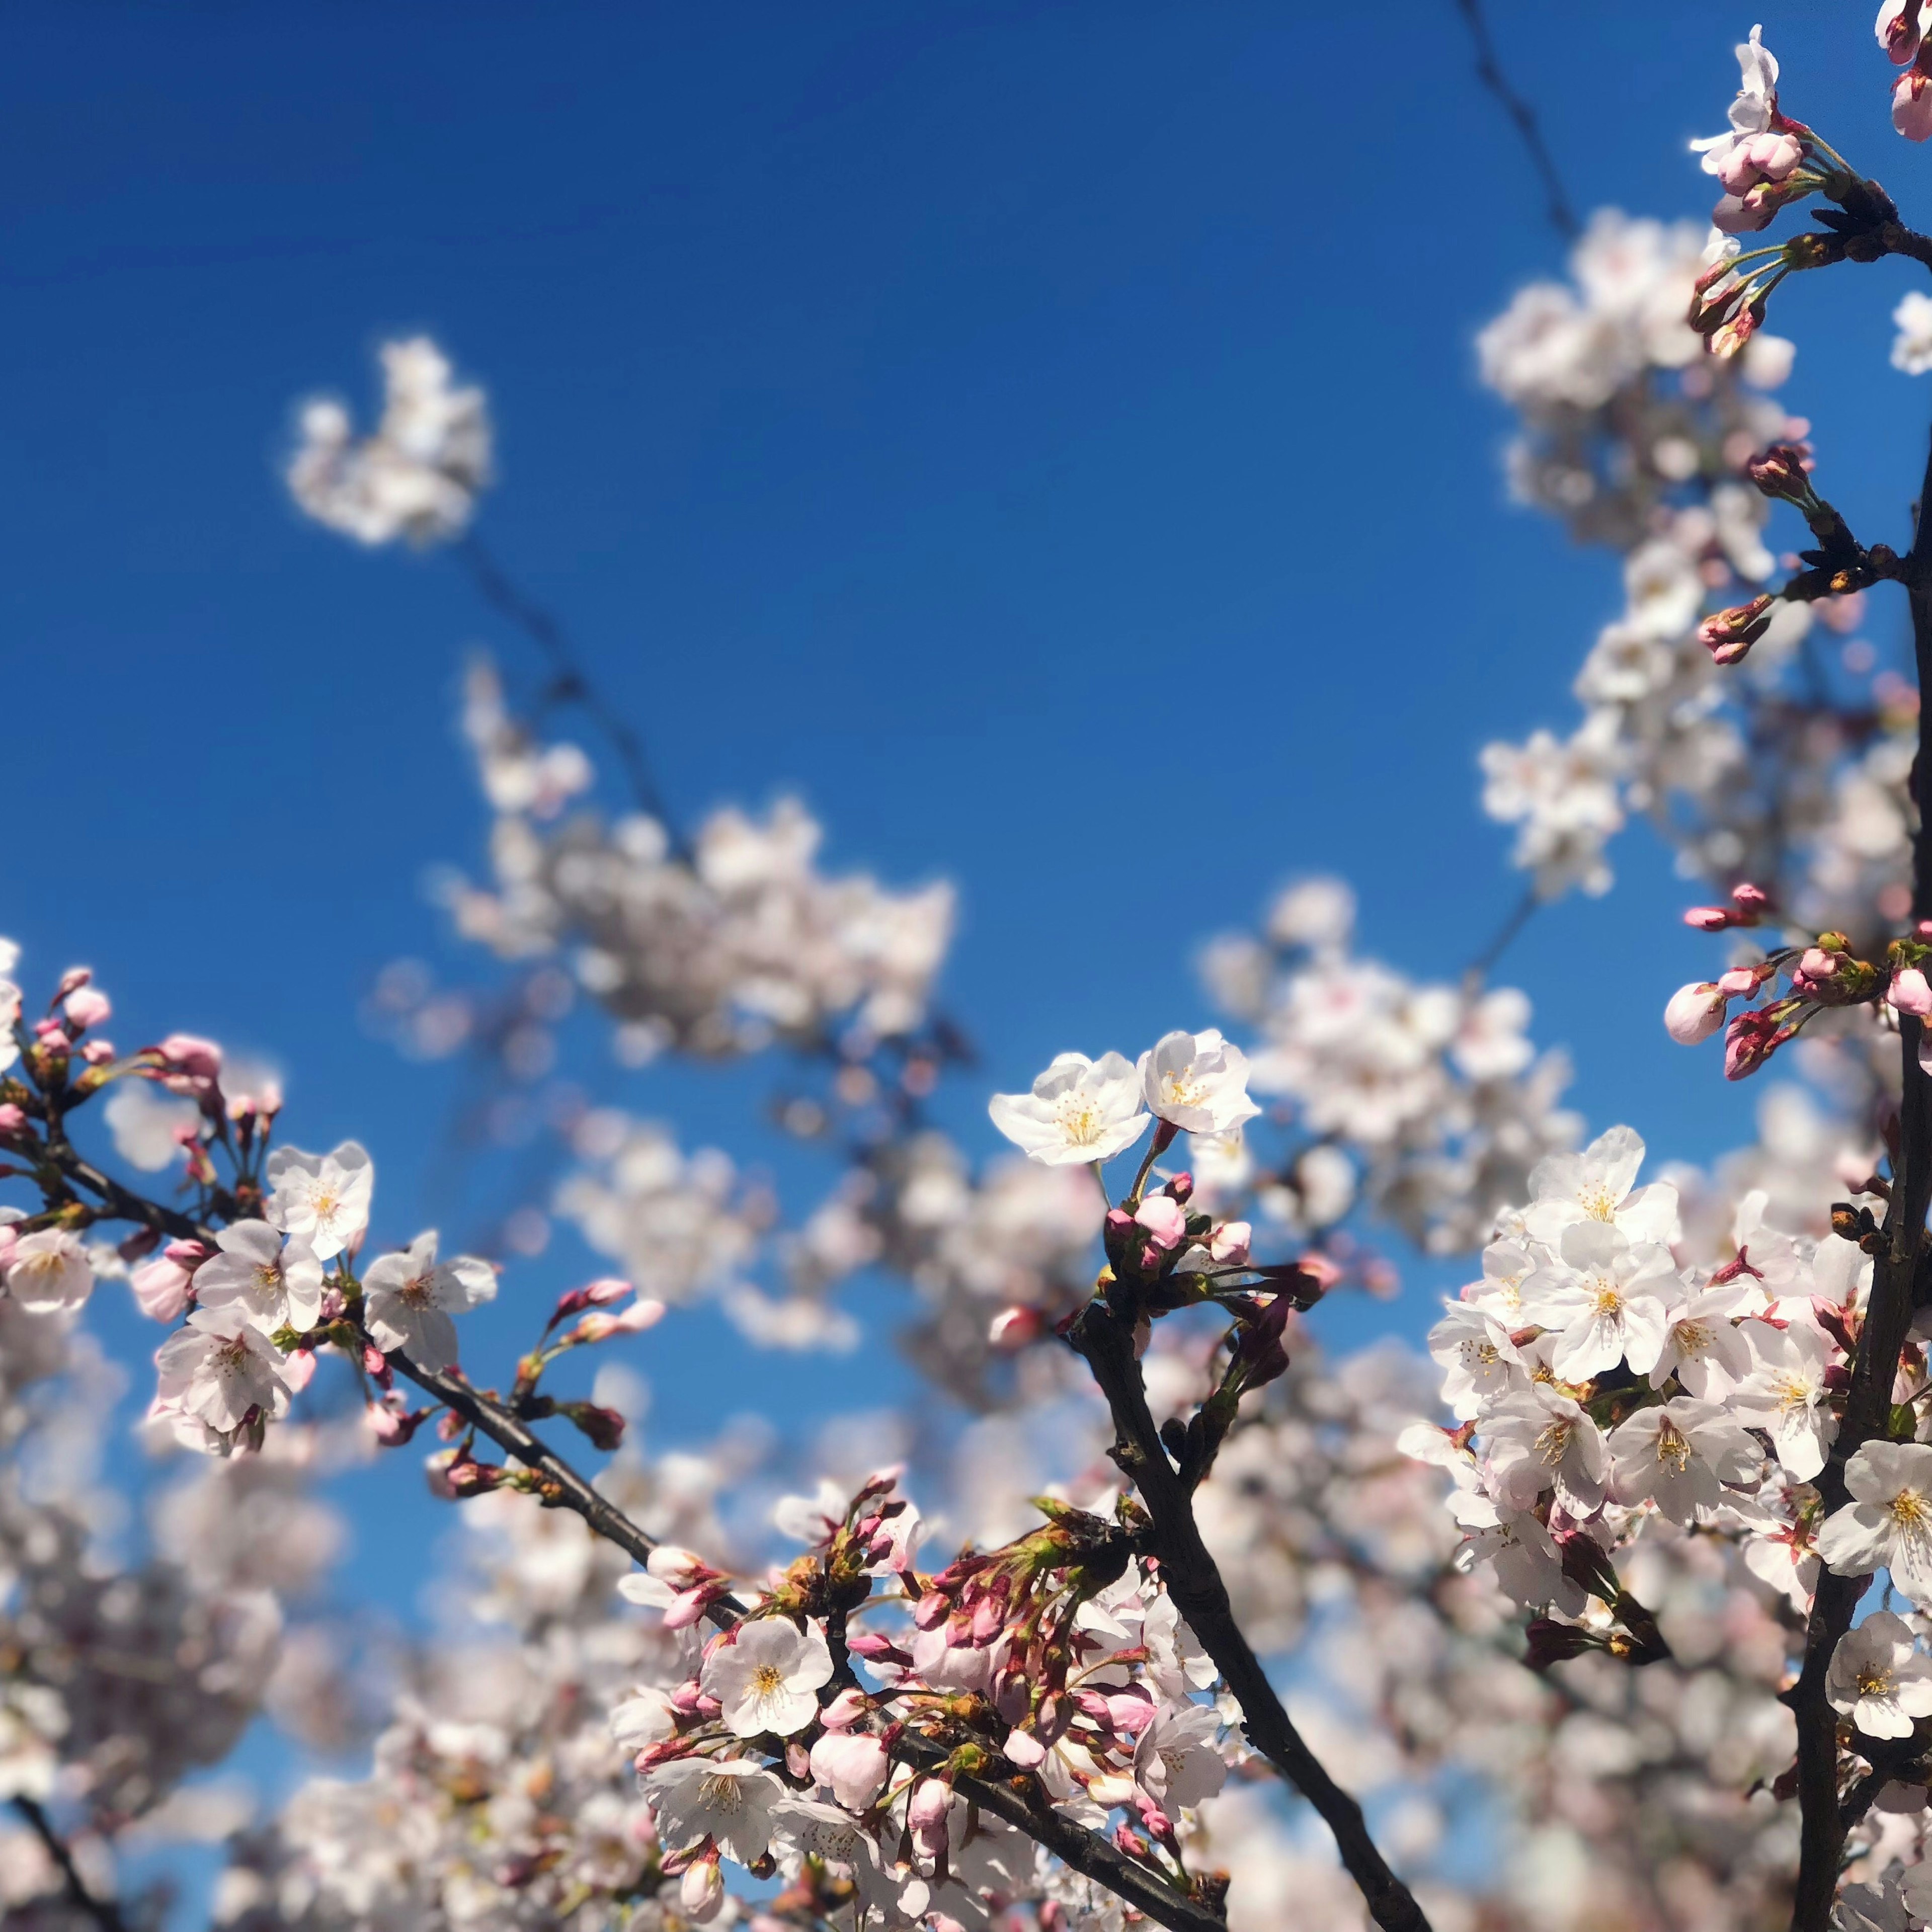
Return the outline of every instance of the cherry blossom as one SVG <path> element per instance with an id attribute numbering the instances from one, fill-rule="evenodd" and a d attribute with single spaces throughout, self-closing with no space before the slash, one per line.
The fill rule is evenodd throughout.
<path id="1" fill-rule="evenodd" d="M 1858 1576 L 1886 1569 L 1897 1588 L 1917 1604 L 1932 1603 L 1932 1444 L 1875 1442 L 1865 1444 L 1846 1462 L 1844 1480 L 1852 1500 L 1827 1517 L 1816 1534 L 1816 1548 L 1825 1564 L 1840 1575 Z"/>
<path id="2" fill-rule="evenodd" d="M 458 1359 L 458 1345 L 453 1316 L 494 1299 L 498 1289 L 496 1274 L 488 1262 L 468 1256 L 439 1263 L 436 1231 L 420 1234 L 406 1250 L 382 1256 L 369 1264 L 364 1274 L 364 1318 L 371 1336 L 382 1348 L 405 1348 L 419 1366 L 430 1370 L 445 1369 Z"/>
<path id="3" fill-rule="evenodd" d="M 1261 1108 L 1246 1094 L 1248 1065 L 1246 1055 L 1213 1028 L 1198 1034 L 1170 1032 L 1141 1057 L 1138 1070 L 1142 1098 L 1151 1113 L 1171 1126 L 1191 1132 L 1224 1135 L 1259 1114 Z"/>
<path id="4" fill-rule="evenodd" d="M 7 1294 L 21 1307 L 35 1314 L 80 1308 L 92 1293 L 94 1280 L 85 1250 L 75 1236 L 64 1229 L 50 1228 L 18 1237 L 9 1246 L 3 1279 Z"/>
<path id="5" fill-rule="evenodd" d="M 1150 1119 L 1142 1107 L 1142 1084 L 1132 1065 L 1118 1053 L 1109 1052 L 1096 1062 L 1078 1053 L 1060 1054 L 1035 1081 L 1029 1095 L 994 1095 L 988 1109 L 995 1126 L 1034 1160 L 1048 1166 L 1108 1161 L 1142 1137 Z"/>
<path id="6" fill-rule="evenodd" d="M 1916 1720 L 1932 1715 L 1932 1664 L 1917 1653 L 1912 1629 L 1905 1619 L 1888 1610 L 1877 1610 L 1839 1640 L 1832 1658 L 1826 1691 L 1833 1707 L 1850 1717 L 1859 1732 L 1874 1738 L 1909 1737 Z"/>
<path id="7" fill-rule="evenodd" d="M 803 1630 L 786 1618 L 776 1616 L 751 1621 L 710 1650 L 700 1678 L 706 1694 L 718 1700 L 725 1724 L 739 1736 L 789 1736 L 804 1728 L 818 1714 L 816 1691 L 830 1680 L 833 1666 L 821 1628 L 808 1621 Z"/>
<path id="8" fill-rule="evenodd" d="M 344 1142 L 327 1155 L 315 1156 L 292 1147 L 280 1148 L 268 1156 L 266 1177 L 272 1190 L 267 1206 L 267 1220 L 286 1234 L 307 1238 L 316 1259 L 326 1262 L 358 1241 L 368 1224 L 373 1186 L 373 1164 L 360 1143 Z"/>
<path id="9" fill-rule="evenodd" d="M 193 1273 L 194 1294 L 200 1306 L 217 1310 L 231 1306 L 246 1320 L 270 1334 L 284 1326 L 302 1333 L 316 1325 L 322 1307 L 323 1270 L 309 1242 L 300 1234 L 284 1238 L 266 1222 L 244 1221 L 217 1232 L 218 1252 Z"/>
<path id="10" fill-rule="evenodd" d="M 1739 1489 L 1752 1485 L 1761 1472 L 1762 1457 L 1755 1442 L 1719 1403 L 1685 1396 L 1637 1412 L 1612 1432 L 1608 1441 L 1612 1462 L 1610 1490 L 1618 1501 L 1629 1504 L 1653 1500 L 1665 1517 L 1687 1526 L 1725 1502 L 1723 1485 Z"/>
<path id="11" fill-rule="evenodd" d="M 641 1784 L 665 1842 L 674 1850 L 688 1849 L 708 1839 L 739 1864 L 752 1864 L 765 1856 L 770 1846 L 775 1808 L 785 1796 L 785 1788 L 770 1771 L 749 1759 L 679 1758 L 658 1766 L 642 1775 Z"/>

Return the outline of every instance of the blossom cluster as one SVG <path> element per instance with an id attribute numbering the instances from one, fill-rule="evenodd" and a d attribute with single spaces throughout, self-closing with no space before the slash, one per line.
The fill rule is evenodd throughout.
<path id="1" fill-rule="evenodd" d="M 313 518 L 366 544 L 379 545 L 400 537 L 420 546 L 460 536 L 473 514 L 477 497 L 492 478 L 493 431 L 484 394 L 479 388 L 454 386 L 452 364 L 434 342 L 419 337 L 386 343 L 380 351 L 385 382 L 385 404 L 376 430 L 358 440 L 347 409 L 333 399 L 311 400 L 299 412 L 299 443 L 287 463 L 286 482 L 297 505 Z"/>

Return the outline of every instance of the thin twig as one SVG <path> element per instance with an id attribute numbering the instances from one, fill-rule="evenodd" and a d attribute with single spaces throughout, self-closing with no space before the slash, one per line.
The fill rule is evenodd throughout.
<path id="1" fill-rule="evenodd" d="M 1466 992 L 1472 994 L 1478 992 L 1503 955 L 1543 902 L 1532 885 L 1525 893 L 1480 952 L 1464 971 L 1463 982 Z"/>
<path id="2" fill-rule="evenodd" d="M 1475 73 L 1483 86 L 1494 96 L 1517 131 L 1546 196 L 1546 214 L 1550 224 L 1567 242 L 1576 240 L 1582 230 L 1568 200 L 1560 174 L 1544 140 L 1534 109 L 1507 80 L 1498 63 L 1480 0 L 1455 0 L 1468 29 L 1476 50 Z"/>
<path id="3" fill-rule="evenodd" d="M 526 596 L 511 579 L 472 532 L 450 546 L 486 602 L 530 637 L 549 660 L 554 676 L 552 694 L 560 700 L 575 704 L 594 721 L 616 751 L 639 809 L 663 826 L 676 855 L 688 857 L 688 846 L 668 808 L 640 734 L 592 683 L 560 622 L 551 612 Z"/>
<path id="4" fill-rule="evenodd" d="M 71 1902 L 92 1919 L 101 1932 L 128 1932 L 117 1901 L 98 1897 L 89 1889 L 76 1867 L 68 1846 L 52 1826 L 41 1805 L 32 1796 L 16 1793 L 12 1801 L 14 1808 L 27 1822 L 61 1873 Z"/>

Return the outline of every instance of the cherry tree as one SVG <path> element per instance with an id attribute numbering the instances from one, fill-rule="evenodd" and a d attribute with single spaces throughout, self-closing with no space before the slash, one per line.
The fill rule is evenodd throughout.
<path id="1" fill-rule="evenodd" d="M 1590 645 L 1575 681 L 1581 722 L 1488 748 L 1484 806 L 1516 839 L 1524 896 L 1475 968 L 1422 981 L 1364 956 L 1342 882 L 1304 878 L 1250 931 L 1213 938 L 1202 958 L 1210 1014 L 1122 1052 L 1099 1040 L 1061 1054 L 1022 1092 L 989 1095 L 940 998 L 954 902 L 828 868 L 800 804 L 682 822 L 664 797 L 640 733 L 598 694 L 556 617 L 522 592 L 476 530 L 494 454 L 489 404 L 422 338 L 382 352 L 385 398 L 374 428 L 334 401 L 308 405 L 287 482 L 317 522 L 368 545 L 402 542 L 448 556 L 544 658 L 547 680 L 526 701 L 493 663 L 472 666 L 462 718 L 489 816 L 488 873 L 439 896 L 490 968 L 464 986 L 400 962 L 373 988 L 369 1016 L 409 1052 L 467 1058 L 484 1098 L 476 1118 L 542 1122 L 562 1178 L 500 1186 L 472 1241 L 396 1220 L 382 1190 L 380 1126 L 332 1149 L 304 1150 L 278 1086 L 214 1042 L 178 1034 L 124 1051 L 107 1036 L 113 1007 L 82 968 L 37 976 L 9 958 L 0 1131 L 12 1194 L 0 1232 L 0 1886 L 22 1924 L 159 1921 L 164 1892 L 124 1880 L 126 1852 L 171 1838 L 224 1844 L 212 1914 L 224 1926 L 1797 1927 L 1932 1923 L 1932 1334 L 1922 1252 L 1932 1178 L 1932 849 L 1919 824 L 1932 538 L 1865 544 L 1822 494 L 1808 424 L 1786 412 L 1793 346 L 1765 328 L 1789 274 L 1932 249 L 1810 127 L 1784 112 L 1780 76 L 1754 30 L 1727 132 L 1696 145 L 1722 197 L 1701 232 L 1605 211 L 1582 228 L 1569 279 L 1525 289 L 1481 335 L 1480 373 L 1520 420 L 1508 479 L 1522 498 L 1621 558 L 1625 604 Z M 1711 976 L 1657 1003 L 1687 1045 L 1724 1035 L 1724 1073 L 1769 1076 L 1757 1142 L 1646 1178 L 1630 1128 L 1588 1134 L 1523 992 L 1491 982 L 1513 932 L 1552 898 L 1612 889 L 1612 842 L 1647 819 L 1703 898 Z M 903 1290 L 898 1340 L 955 1420 L 836 1432 L 752 1526 L 734 1502 L 769 1481 L 760 1444 L 729 1430 L 702 1449 L 647 1451 L 634 1378 L 650 1330 L 700 1301 L 730 1318 L 747 1348 L 847 1348 L 864 1341 L 842 1286 L 872 1270 Z M 342 1534 L 318 1484 L 351 1462 L 424 1462 L 466 1544 L 448 1630 L 406 1643 L 380 1672 L 304 1607 Z M 573 1010 L 620 1066 L 752 1063 L 769 1072 L 771 1117 L 830 1174 L 822 1198 L 789 1210 L 740 1162 L 663 1123 L 574 1099 L 554 1073 Z M 86 1310 L 117 1280 L 165 1331 L 155 1352 L 146 1436 L 181 1468 L 149 1504 L 148 1554 L 118 1568 L 98 1532 L 113 1506 L 91 1416 L 112 1399 Z M 1481 1262 L 1430 1334 L 1433 1369 L 1394 1346 L 1324 1354 L 1321 1304 L 1393 1287 L 1404 1247 Z M 197 1780 L 262 1711 L 312 1748 L 368 1755 L 361 1775 L 315 1775 L 271 1814 L 247 1816 Z M 1912 140 L 1932 134 L 1917 0 L 1890 0 L 1878 39 L 1894 69 L 1892 118 Z M 527 1258 L 560 1219 L 617 1269 L 531 1309 Z M 528 1310 L 526 1348 L 474 1360 L 466 1317 L 490 1300 Z M 941 1095 L 968 1095 L 1010 1150 L 977 1160 L 945 1128 Z M 1909 295 L 1896 314 L 1902 370 L 1932 368 L 1932 298 Z M 1864 634 L 1888 585 L 1904 591 L 1909 665 Z M 1780 243 L 1743 242 L 1801 208 L 1814 226 Z M 593 752 L 556 729 L 566 706 L 595 729 Z"/>

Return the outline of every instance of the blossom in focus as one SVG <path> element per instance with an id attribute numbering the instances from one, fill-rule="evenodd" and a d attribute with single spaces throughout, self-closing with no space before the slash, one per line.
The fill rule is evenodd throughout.
<path id="1" fill-rule="evenodd" d="M 1665 1028 L 1672 1041 L 1685 1045 L 1696 1044 L 1722 1028 L 1727 1013 L 1728 996 L 1713 982 L 1688 983 L 1673 994 L 1666 1006 L 1664 1017 Z"/>
<path id="2" fill-rule="evenodd" d="M 1178 1030 L 1168 1034 L 1140 1058 L 1138 1070 L 1142 1096 L 1150 1112 L 1177 1128 L 1194 1133 L 1224 1134 L 1258 1114 L 1262 1109 L 1247 1095 L 1248 1062 L 1240 1048 L 1226 1041 L 1218 1030 L 1208 1029 L 1197 1035 Z"/>
<path id="3" fill-rule="evenodd" d="M 726 1725 L 740 1737 L 791 1735 L 803 1729 L 818 1715 L 817 1691 L 831 1679 L 833 1666 L 823 1629 L 812 1621 L 802 1630 L 783 1616 L 754 1618 L 740 1625 L 730 1640 L 717 1643 L 706 1658 L 700 1678 L 704 1691 L 718 1701 Z"/>
<path id="4" fill-rule="evenodd" d="M 1561 1237 L 1558 1259 L 1540 1268 L 1524 1286 L 1525 1312 L 1558 1336 L 1550 1364 L 1558 1377 L 1575 1382 L 1603 1373 L 1628 1354 L 1632 1367 L 1646 1371 L 1662 1348 L 1666 1317 L 1682 1291 L 1670 1251 L 1659 1243 L 1633 1244 L 1619 1227 L 1585 1220 L 1566 1227 Z"/>
<path id="5" fill-rule="evenodd" d="M 810 1771 L 820 1784 L 832 1792 L 838 1804 L 853 1813 L 863 1812 L 872 1804 L 886 1783 L 890 1763 L 888 1750 L 880 1739 L 867 1732 L 826 1730 L 812 1746 L 809 1759 Z"/>
<path id="6" fill-rule="evenodd" d="M 77 1309 L 89 1298 L 94 1280 L 82 1244 L 66 1229 L 45 1229 L 18 1238 L 12 1245 L 3 1277 L 8 1296 L 22 1309 L 36 1314 Z"/>
<path id="7" fill-rule="evenodd" d="M 1909 1737 L 1916 1719 L 1932 1715 L 1932 1664 L 1916 1653 L 1912 1628 L 1904 1618 L 1888 1610 L 1876 1611 L 1840 1639 L 1832 1654 L 1826 1690 L 1832 1707 L 1852 1718 L 1857 1730 L 1869 1736 L 1883 1738 Z"/>
<path id="8" fill-rule="evenodd" d="M 255 1417 L 272 1420 L 285 1410 L 289 1393 L 281 1372 L 281 1358 L 270 1342 L 236 1309 L 218 1311 L 196 1310 L 158 1351 L 156 1413 L 178 1412 L 225 1436 Z"/>
<path id="9" fill-rule="evenodd" d="M 1721 178 L 1737 151 L 1772 130 L 1778 116 L 1777 83 L 1780 69 L 1775 57 L 1762 45 L 1761 28 L 1754 25 L 1748 42 L 1738 44 L 1735 50 L 1741 69 L 1740 88 L 1729 110 L 1730 130 L 1726 134 L 1692 141 L 1691 151 L 1702 153 L 1704 172 Z"/>
<path id="10" fill-rule="evenodd" d="M 312 1154 L 290 1146 L 272 1152 L 266 1164 L 266 1178 L 272 1191 L 266 1208 L 267 1219 L 285 1233 L 307 1237 L 317 1258 L 326 1262 L 357 1242 L 367 1228 L 373 1186 L 373 1165 L 366 1150 L 358 1142 L 344 1142 L 325 1156 Z"/>
<path id="11" fill-rule="evenodd" d="M 1108 1052 L 1096 1062 L 1078 1053 L 1060 1054 L 1036 1079 L 1029 1094 L 994 1094 L 988 1106 L 994 1125 L 1035 1161 L 1049 1166 L 1102 1162 L 1112 1159 L 1140 1138 L 1149 1121 L 1142 1107 L 1141 1083 L 1132 1066 L 1117 1052 Z"/>
<path id="12" fill-rule="evenodd" d="M 382 1349 L 404 1349 L 417 1366 L 433 1370 L 446 1368 L 458 1360 L 458 1342 L 452 1316 L 495 1298 L 496 1274 L 487 1262 L 468 1256 L 438 1263 L 436 1232 L 432 1229 L 419 1234 L 406 1250 L 384 1255 L 370 1264 L 364 1275 L 364 1321 L 371 1336 Z"/>
<path id="13" fill-rule="evenodd" d="M 660 1835 L 668 1850 L 680 1852 L 710 1837 L 728 1857 L 750 1865 L 766 1854 L 770 1845 L 773 1808 L 786 1795 L 785 1788 L 771 1772 L 752 1760 L 718 1760 L 680 1758 L 656 1767 L 641 1777 L 640 1786 L 652 1806 Z"/>
<path id="14" fill-rule="evenodd" d="M 232 1305 L 247 1320 L 269 1334 L 284 1325 L 304 1334 L 320 1320 L 324 1271 L 308 1240 L 298 1234 L 284 1238 L 265 1221 L 238 1222 L 216 1234 L 218 1252 L 196 1270 L 193 1283 L 198 1304 L 212 1309 Z"/>
<path id="15" fill-rule="evenodd" d="M 1626 1504 L 1653 1499 L 1664 1516 L 1685 1527 L 1724 1502 L 1724 1487 L 1743 1488 L 1755 1480 L 1762 1468 L 1762 1454 L 1750 1436 L 1718 1403 L 1683 1396 L 1661 1405 L 1639 1410 L 1610 1435 L 1612 1493 Z"/>
<path id="16" fill-rule="evenodd" d="M 1500 1500 L 1516 1510 L 1527 1510 L 1552 1487 L 1565 1508 L 1581 1516 L 1594 1513 L 1604 1499 L 1610 1459 L 1602 1432 L 1576 1402 L 1545 1383 L 1533 1383 L 1528 1388 L 1504 1396 L 1493 1405 L 1485 1419 L 1489 1471 Z"/>
<path id="17" fill-rule="evenodd" d="M 1828 1404 L 1825 1372 L 1832 1360 L 1832 1346 L 1822 1332 L 1809 1321 L 1795 1322 L 1780 1329 L 1755 1321 L 1744 1323 L 1740 1330 L 1752 1352 L 1753 1366 L 1730 1400 L 1740 1420 L 1771 1433 L 1780 1462 L 1791 1477 L 1808 1482 L 1820 1472 L 1839 1424 Z"/>
<path id="18" fill-rule="evenodd" d="M 1221 1716 L 1214 1706 L 1190 1703 L 1163 1706 L 1140 1733 L 1135 1750 L 1134 1778 L 1138 1787 L 1168 1814 L 1197 1805 L 1222 1789 L 1228 1768 L 1215 1743 L 1221 1726 Z"/>
<path id="19" fill-rule="evenodd" d="M 1750 1348 L 1731 1317 L 1737 1312 L 1738 1292 L 1734 1285 L 1726 1284 L 1700 1292 L 1670 1315 L 1656 1358 L 1647 1370 L 1652 1388 L 1660 1389 L 1673 1373 L 1692 1396 L 1714 1400 L 1743 1382 L 1751 1371 L 1753 1360 Z M 1646 1371 L 1634 1360 L 1631 1366 Z"/>
<path id="20" fill-rule="evenodd" d="M 1858 1576 L 1886 1569 L 1895 1587 L 1918 1605 L 1932 1604 L 1932 1444 L 1875 1442 L 1865 1444 L 1846 1462 L 1845 1485 L 1852 1500 L 1831 1514 L 1817 1531 L 1817 1553 L 1829 1568 L 1841 1576 Z"/>
<path id="21" fill-rule="evenodd" d="M 1539 1163 L 1529 1178 L 1533 1201 L 1524 1212 L 1525 1226 L 1533 1238 L 1553 1245 L 1559 1242 L 1566 1228 L 1583 1221 L 1612 1223 L 1633 1242 L 1671 1242 L 1676 1238 L 1678 1202 L 1676 1189 L 1666 1182 L 1634 1186 L 1646 1152 L 1644 1142 L 1628 1126 L 1615 1126 L 1579 1153 L 1552 1154 Z"/>

